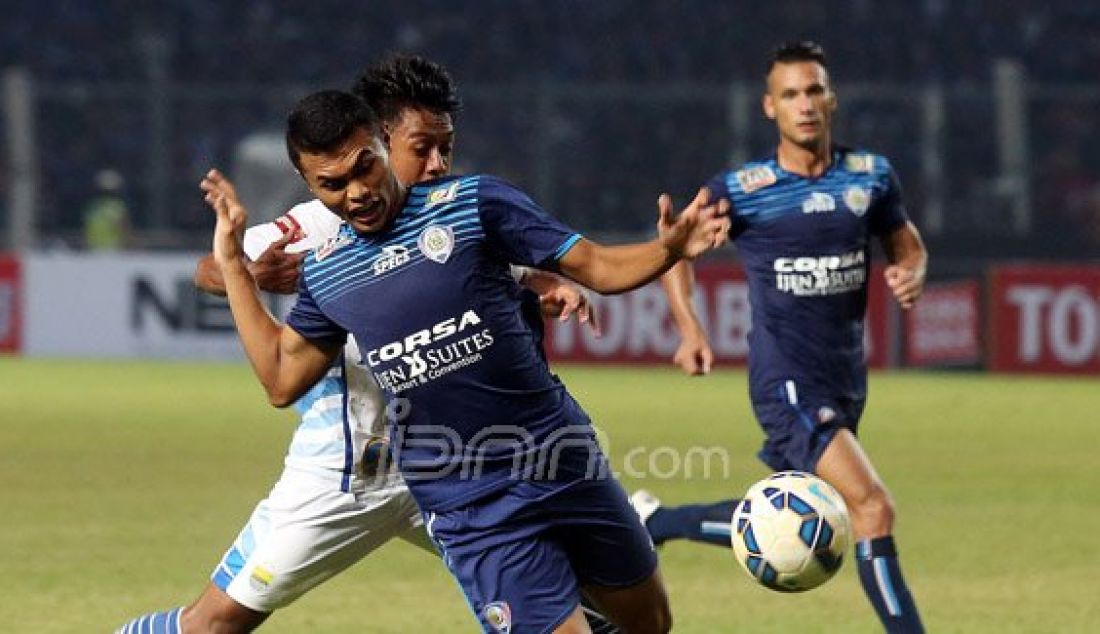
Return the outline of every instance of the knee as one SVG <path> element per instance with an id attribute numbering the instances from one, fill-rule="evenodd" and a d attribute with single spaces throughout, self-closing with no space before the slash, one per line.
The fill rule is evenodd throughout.
<path id="1" fill-rule="evenodd" d="M 671 609 L 666 596 L 663 601 L 657 601 L 647 610 L 641 611 L 634 616 L 629 623 L 623 625 L 622 631 L 627 634 L 667 634 L 672 630 L 673 619 Z"/>
<path id="2" fill-rule="evenodd" d="M 888 490 L 881 483 L 876 483 L 855 499 L 849 501 L 850 506 L 849 510 L 851 517 L 856 538 L 873 538 L 885 536 L 892 532 L 896 513 L 894 501 Z"/>

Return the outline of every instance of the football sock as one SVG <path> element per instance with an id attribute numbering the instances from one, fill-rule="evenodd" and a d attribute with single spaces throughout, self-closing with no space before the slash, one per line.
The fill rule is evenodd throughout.
<path id="1" fill-rule="evenodd" d="M 685 539 L 729 548 L 731 540 L 731 519 L 739 500 L 733 499 L 710 504 L 687 505 L 671 507 L 661 506 L 646 520 L 646 527 L 656 545 L 671 539 Z"/>
<path id="2" fill-rule="evenodd" d="M 891 535 L 872 539 L 859 541 L 856 545 L 856 555 L 859 577 L 863 588 L 888 633 L 923 633 L 924 629 L 914 601 L 901 573 L 894 541 Z"/>
<path id="3" fill-rule="evenodd" d="M 181 628 L 179 620 L 182 614 L 183 608 L 179 607 L 172 610 L 144 615 L 127 623 L 117 630 L 115 634 L 180 634 Z"/>

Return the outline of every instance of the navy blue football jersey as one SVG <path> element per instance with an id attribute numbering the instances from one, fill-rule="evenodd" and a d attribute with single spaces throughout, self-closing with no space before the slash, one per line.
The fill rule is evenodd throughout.
<path id="1" fill-rule="evenodd" d="M 866 367 L 863 342 L 871 237 L 888 234 L 908 222 L 897 179 L 886 158 L 869 153 L 835 148 L 830 167 L 820 177 L 810 178 L 784 171 L 775 158 L 746 164 L 742 169 L 723 172 L 706 183 L 713 195 L 731 200 L 731 235 L 748 278 L 752 315 L 749 362 L 751 397 L 758 401 L 774 398 L 778 387 L 793 380 L 800 391 L 854 399 L 866 397 Z"/>
<path id="2" fill-rule="evenodd" d="M 361 360 L 391 399 L 388 412 L 393 420 L 398 464 L 423 511 L 455 508 L 504 487 L 519 476 L 567 481 L 584 472 L 594 449 L 589 419 L 550 371 L 541 350 L 541 333 L 531 323 L 532 302 L 509 273 L 509 263 L 551 268 L 581 237 L 551 217 L 523 193 L 493 176 L 448 177 L 411 187 L 406 203 L 387 230 L 359 236 L 346 223 L 337 235 L 305 258 L 297 302 L 288 317 L 287 324 L 311 341 L 341 341 L 350 332 L 360 344 Z"/>

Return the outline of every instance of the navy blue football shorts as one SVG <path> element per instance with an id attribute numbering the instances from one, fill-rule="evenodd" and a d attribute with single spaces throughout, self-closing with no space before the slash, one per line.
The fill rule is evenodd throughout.
<path id="1" fill-rule="evenodd" d="M 774 471 L 797 470 L 814 473 L 820 457 L 839 430 L 846 427 L 855 435 L 865 404 L 865 399 L 853 399 L 819 396 L 798 386 L 792 381 L 787 381 L 773 390 L 774 398 L 756 398 L 753 402 L 754 413 L 766 436 L 758 457 Z"/>
<path id="2" fill-rule="evenodd" d="M 425 514 L 427 528 L 485 632 L 537 633 L 550 632 L 570 616 L 580 602 L 579 589 L 590 584 L 614 588 L 629 587 L 648 579 L 657 568 L 657 557 L 650 538 L 618 482 L 611 478 L 567 483 L 522 480 L 464 508 Z"/>

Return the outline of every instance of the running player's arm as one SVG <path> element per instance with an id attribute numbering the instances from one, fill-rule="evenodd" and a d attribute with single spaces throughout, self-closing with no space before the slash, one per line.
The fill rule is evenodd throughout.
<path id="1" fill-rule="evenodd" d="M 693 259 L 720 242 L 720 235 L 726 226 L 725 215 L 728 209 L 728 201 L 710 202 L 709 193 L 704 187 L 682 212 L 674 217 L 670 196 L 662 195 L 659 200 L 658 238 L 647 242 L 614 246 L 604 246 L 582 238 L 577 241 L 558 261 L 559 270 L 568 277 L 600 293 L 613 294 L 629 291 L 655 279 L 681 259 Z"/>
<path id="2" fill-rule="evenodd" d="M 340 351 L 343 342 L 307 339 L 292 328 L 275 320 L 261 300 L 258 289 L 246 265 L 241 241 L 247 213 L 238 200 L 232 184 L 216 170 L 210 170 L 200 185 L 206 193 L 206 200 L 215 211 L 217 218 L 214 234 L 213 255 L 221 271 L 231 310 L 243 347 L 257 377 L 267 393 L 270 402 L 277 407 L 284 407 L 293 403 L 323 376 L 331 361 Z"/>
<path id="3" fill-rule="evenodd" d="M 694 272 L 692 263 L 685 261 L 678 262 L 661 277 L 661 282 L 667 296 L 671 313 L 682 340 L 673 357 L 673 362 L 690 375 L 702 375 L 710 372 L 713 362 L 713 352 L 709 344 L 706 333 L 696 313 L 693 300 L 694 290 Z"/>
<path id="4" fill-rule="evenodd" d="M 898 228 L 882 236 L 881 241 L 889 263 L 884 273 L 887 284 L 902 308 L 907 309 L 913 306 L 922 293 L 925 281 L 928 255 L 918 230 L 911 221 L 907 221 Z"/>

